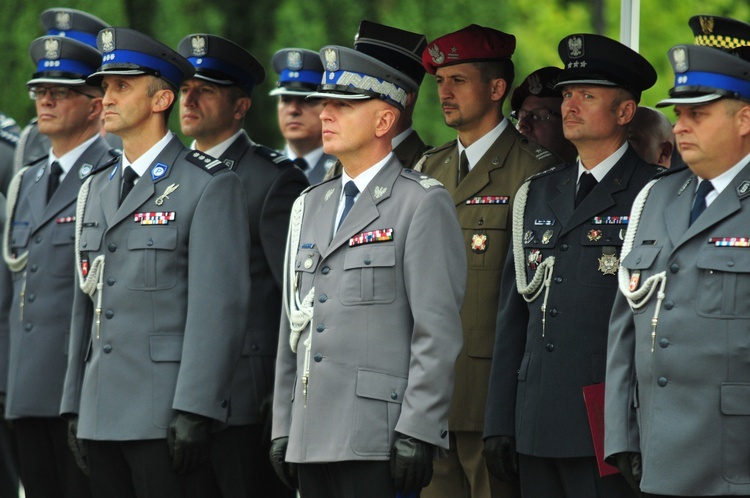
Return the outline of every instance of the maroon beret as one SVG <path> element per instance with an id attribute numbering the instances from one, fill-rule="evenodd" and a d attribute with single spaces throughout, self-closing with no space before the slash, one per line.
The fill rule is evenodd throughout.
<path id="1" fill-rule="evenodd" d="M 438 38 L 429 44 L 422 54 L 422 62 L 427 72 L 434 75 L 438 68 L 462 63 L 509 59 L 514 52 L 516 44 L 515 36 L 493 29 L 473 24 L 462 29 Z"/>

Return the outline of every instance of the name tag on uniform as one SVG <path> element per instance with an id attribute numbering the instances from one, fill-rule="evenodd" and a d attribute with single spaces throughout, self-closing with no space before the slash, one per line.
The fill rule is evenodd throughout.
<path id="1" fill-rule="evenodd" d="M 373 243 L 391 241 L 393 240 L 393 228 L 385 228 L 361 233 L 350 238 L 349 243 L 349 247 L 353 247 L 366 244 Z"/>

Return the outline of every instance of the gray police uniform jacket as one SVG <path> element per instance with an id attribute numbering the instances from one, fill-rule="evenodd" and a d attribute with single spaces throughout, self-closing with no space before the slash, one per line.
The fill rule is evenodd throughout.
<path id="1" fill-rule="evenodd" d="M 6 265 L 0 265 L 0 394 L 6 394 L 9 354 L 9 317 L 10 305 L 12 298 L 12 286 L 11 275 Z M 0 192 L 0 220 L 4 229 L 6 221 L 6 201 L 4 196 Z M 0 414 L 0 419 L 3 415 L 4 414 Z"/>
<path id="2" fill-rule="evenodd" d="M 261 422 L 260 405 L 273 388 L 274 368 L 278 341 L 285 242 L 292 205 L 297 197 L 309 184 L 305 174 L 283 155 L 269 148 L 254 144 L 244 132 L 229 147 L 220 159 L 240 177 L 245 191 L 250 229 L 251 250 L 249 263 L 252 286 L 249 301 L 244 311 L 249 318 L 240 362 L 233 382 L 232 393 L 232 407 L 229 425 L 257 424 Z"/>
<path id="3" fill-rule="evenodd" d="M 12 183 L 8 209 L 11 216 L 8 248 L 12 258 L 13 294 L 10 312 L 10 347 L 6 415 L 8 419 L 24 417 L 58 417 L 66 368 L 75 271 L 74 252 L 76 200 L 82 181 L 97 167 L 113 159 L 106 141 L 99 136 L 81 155 L 65 177 L 47 204 L 47 194 L 49 177 L 47 159 L 17 174 Z M 19 258 L 26 258 L 25 264 L 17 264 Z"/>
<path id="4" fill-rule="evenodd" d="M 333 166 L 337 160 L 333 155 L 323 153 L 321 156 L 315 165 L 314 165 L 307 171 L 304 172 L 308 178 L 310 184 L 313 185 L 322 182 L 326 176 L 326 174 Z"/>
<path id="5" fill-rule="evenodd" d="M 653 296 L 642 308 L 632 311 L 621 292 L 617 296 L 610 323 L 605 414 L 605 455 L 624 452 L 642 452 L 643 463 L 642 491 L 660 495 L 750 495 L 750 282 L 750 250 L 747 246 L 750 193 L 750 164 L 747 164 L 690 227 L 689 221 L 697 179 L 688 168 L 667 172 L 651 189 L 641 215 L 632 249 L 621 264 L 637 277 L 630 281 L 633 289 L 640 289 L 648 278 L 663 271 L 666 275 L 665 297 L 659 309 L 656 336 L 652 339 L 652 321 L 657 305 L 657 295 Z"/>
<path id="6" fill-rule="evenodd" d="M 310 188 L 306 194 L 299 242 L 287 264 L 295 265 L 294 287 L 302 300 L 314 289 L 312 321 L 302 330 L 295 355 L 290 348 L 290 323 L 285 313 L 282 317 L 274 398 L 273 438 L 289 436 L 287 460 L 293 462 L 325 462 L 355 460 L 387 460 L 397 431 L 443 448 L 448 448 L 448 416 L 453 384 L 453 367 L 462 343 L 459 312 L 464 292 L 466 270 L 460 230 L 449 194 L 436 180 L 403 167 L 394 155 L 361 194 L 333 238 L 332 234 L 342 188 L 338 178 Z M 308 383 L 304 379 L 307 340 L 310 344 Z"/>
<path id="7" fill-rule="evenodd" d="M 245 197 L 240 179 L 220 162 L 199 152 L 187 150 L 175 136 L 148 168 L 118 209 L 121 175 L 116 164 L 99 172 L 80 191 L 78 204 L 86 203 L 83 215 L 77 214 L 76 227 L 82 231 L 77 241 L 81 268 L 89 266 L 88 278 L 94 277 L 97 258 L 104 255 L 100 289 L 91 298 L 77 286 L 75 293 L 68 366 L 60 412 L 79 414 L 78 438 L 98 440 L 136 440 L 165 438 L 175 410 L 196 413 L 225 423 L 230 411 L 231 383 L 241 352 L 248 319 L 245 311 L 249 298 L 249 235 Z"/>
<path id="8" fill-rule="evenodd" d="M 459 161 L 456 140 L 426 153 L 423 170 L 443 183 L 451 194 L 463 233 L 464 251 L 468 267 L 466 296 L 461 314 L 464 345 L 456 365 L 456 378 L 450 422 L 452 430 L 481 432 L 484 427 L 484 420 L 503 265 L 511 240 L 511 207 L 516 191 L 527 178 L 561 162 L 552 153 L 508 126 L 477 163 L 460 185 L 456 185 Z"/>
<path id="9" fill-rule="evenodd" d="M 501 435 L 515 436 L 518 452 L 526 455 L 555 458 L 594 456 L 594 450 L 582 392 L 584 386 L 604 382 L 608 323 L 617 287 L 617 266 L 632 203 L 639 191 L 658 172 L 657 167 L 643 162 L 629 146 L 624 155 L 579 205 L 574 207 L 578 171 L 577 164 L 568 164 L 541 174 L 531 180 L 521 226 L 513 226 L 522 238 L 523 277 L 529 283 L 543 260 L 555 256 L 544 314 L 545 290 L 529 304 L 518 292 L 513 252 L 509 252 L 503 275 L 485 424 L 485 437 Z"/>

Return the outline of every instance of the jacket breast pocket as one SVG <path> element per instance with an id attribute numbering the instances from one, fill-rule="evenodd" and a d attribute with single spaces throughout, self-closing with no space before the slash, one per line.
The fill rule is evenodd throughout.
<path id="1" fill-rule="evenodd" d="M 132 229 L 128 235 L 127 247 L 134 257 L 135 264 L 123 270 L 126 276 L 125 280 L 127 288 L 134 290 L 157 290 L 173 288 L 176 284 L 177 264 L 177 257 L 174 253 L 177 246 L 177 227 L 155 226 L 157 227 L 141 227 Z"/>
<path id="2" fill-rule="evenodd" d="M 642 246 L 635 246 L 620 263 L 625 268 L 630 271 L 631 279 L 632 291 L 638 290 L 638 286 L 642 286 L 646 279 L 655 273 L 652 268 L 657 257 L 661 251 L 661 246 Z M 641 314 L 647 309 L 647 305 L 637 308 L 631 307 L 631 311 L 635 314 Z"/>
<path id="3" fill-rule="evenodd" d="M 392 443 L 391 438 L 398 420 L 407 384 L 406 378 L 386 373 L 369 370 L 361 369 L 357 371 L 356 402 L 352 444 L 352 450 L 359 455 L 387 455 Z"/>
<path id="4" fill-rule="evenodd" d="M 378 244 L 367 244 L 362 246 L 347 249 L 344 260 L 344 273 L 341 288 L 341 302 L 345 305 L 376 304 L 392 303 L 395 299 L 396 285 L 395 267 L 396 261 L 395 246 L 390 244 L 386 245 Z"/>
<path id="5" fill-rule="evenodd" d="M 32 229 L 28 224 L 20 223 L 17 226 L 15 223 L 11 230 L 10 243 L 11 248 L 17 257 L 22 252 L 24 252 L 28 245 Z"/>
<path id="6" fill-rule="evenodd" d="M 75 241 L 75 223 L 59 223 L 54 226 L 52 230 L 52 243 L 54 250 L 54 261 L 51 262 L 51 271 L 52 275 L 62 277 L 74 275 L 75 265 L 75 257 L 73 251 L 73 245 Z"/>
<path id="7" fill-rule="evenodd" d="M 580 241 L 581 248 L 578 263 L 578 270 L 577 277 L 582 284 L 606 288 L 614 288 L 617 284 L 617 277 L 620 261 L 620 252 L 627 225 L 621 224 L 591 224 L 583 225 Z"/>
<path id="8" fill-rule="evenodd" d="M 699 281 L 696 289 L 697 293 L 696 309 L 699 315 L 715 318 L 750 318 L 750 258 L 750 251 L 744 248 L 708 246 L 698 258 L 697 265 L 699 272 Z"/>
<path id="9" fill-rule="evenodd" d="M 83 253 L 88 252 L 97 252 L 100 250 L 104 232 L 103 229 L 95 228 L 83 228 L 80 236 L 78 250 Z"/>
<path id="10" fill-rule="evenodd" d="M 296 285 L 299 290 L 300 297 L 302 298 L 308 293 L 310 288 L 314 285 L 314 277 L 321 259 L 321 255 L 317 249 L 300 249 L 296 255 L 295 264 Z"/>

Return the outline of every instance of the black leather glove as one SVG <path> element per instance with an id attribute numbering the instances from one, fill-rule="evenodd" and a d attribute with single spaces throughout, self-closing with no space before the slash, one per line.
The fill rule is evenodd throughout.
<path id="1" fill-rule="evenodd" d="M 297 468 L 295 463 L 286 462 L 285 460 L 288 444 L 288 437 L 279 437 L 271 441 L 271 445 L 269 455 L 272 466 L 280 480 L 289 488 L 293 490 L 298 487 L 297 472 Z"/>
<path id="2" fill-rule="evenodd" d="M 642 463 L 641 454 L 636 452 L 623 452 L 613 455 L 615 464 L 620 471 L 625 480 L 639 497 L 643 497 L 643 493 L 640 489 L 640 484 L 642 476 Z"/>
<path id="3" fill-rule="evenodd" d="M 178 412 L 168 428 L 167 442 L 172 462 L 172 469 L 181 474 L 191 472 L 208 459 L 210 451 L 212 419 L 203 416 L 186 412 Z"/>
<path id="4" fill-rule="evenodd" d="M 391 475 L 394 480 L 396 489 L 405 492 L 417 492 L 430 483 L 433 473 L 433 445 L 426 443 L 415 438 L 396 433 L 396 440 L 392 449 L 390 459 Z"/>
<path id="5" fill-rule="evenodd" d="M 519 481 L 518 456 L 516 450 L 515 438 L 510 436 L 492 436 L 485 439 L 484 444 L 484 448 L 482 453 L 485 459 L 486 465 L 490 473 L 497 478 L 511 485 L 518 485 Z"/>
<path id="6" fill-rule="evenodd" d="M 87 462 L 87 451 L 84 442 L 77 437 L 78 420 L 78 416 L 68 416 L 68 428 L 67 437 L 68 445 L 73 454 L 77 465 L 86 476 L 90 474 Z"/>

